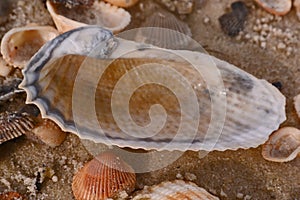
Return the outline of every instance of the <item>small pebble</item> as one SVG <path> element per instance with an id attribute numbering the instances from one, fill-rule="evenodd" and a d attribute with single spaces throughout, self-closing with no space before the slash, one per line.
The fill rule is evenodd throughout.
<path id="1" fill-rule="evenodd" d="M 58 177 L 57 176 L 53 176 L 52 179 L 52 180 L 54 183 L 58 182 Z"/>

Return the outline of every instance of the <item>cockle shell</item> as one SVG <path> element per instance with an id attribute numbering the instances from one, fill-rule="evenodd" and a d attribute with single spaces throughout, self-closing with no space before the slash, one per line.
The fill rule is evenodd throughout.
<path id="1" fill-rule="evenodd" d="M 107 2 L 113 5 L 121 7 L 130 7 L 136 4 L 139 0 L 104 0 Z"/>
<path id="2" fill-rule="evenodd" d="M 102 200 L 106 199 L 110 197 L 115 197 L 119 192 L 125 191 L 129 193 L 133 191 L 135 187 L 136 181 L 136 177 L 134 172 L 132 168 L 117 156 L 109 152 L 105 152 L 97 156 L 92 160 L 84 165 L 75 175 L 73 179 L 72 188 L 74 196 L 78 200 Z"/>
<path id="3" fill-rule="evenodd" d="M 94 2 L 93 6 L 87 9 L 78 7 L 70 9 L 61 5 L 57 5 L 52 3 L 48 0 L 46 4 L 49 12 L 58 30 L 58 31 L 62 33 L 79 27 L 90 25 L 96 25 L 101 26 L 110 30 L 116 33 L 122 30 L 130 23 L 131 19 L 131 15 L 126 11 L 124 9 L 113 6 L 108 3 L 101 2 L 97 1 Z"/>
<path id="4" fill-rule="evenodd" d="M 59 36 L 41 48 L 23 71 L 24 79 L 20 86 L 27 92 L 27 103 L 34 103 L 40 108 L 42 116 L 54 120 L 63 130 L 77 134 L 81 138 L 122 147 L 165 150 L 222 150 L 255 147 L 265 142 L 270 134 L 285 120 L 285 97 L 272 85 L 264 80 L 260 80 L 230 64 L 208 55 L 197 52 L 182 50 L 169 50 L 146 45 L 114 37 L 111 32 L 102 28 L 93 26 L 76 29 Z M 220 75 L 221 82 L 216 81 Z M 224 84 L 224 88 L 219 87 Z"/>
<path id="5" fill-rule="evenodd" d="M 291 9 L 292 5 L 292 0 L 255 0 L 257 3 L 267 11 L 273 14 L 278 15 L 284 15 L 288 13 Z"/>
<path id="6" fill-rule="evenodd" d="M 9 112 L 5 112 L 0 114 L 0 144 L 4 142 L 15 138 L 20 136 L 33 129 L 34 125 L 34 123 L 32 119 L 27 113 Z"/>
<path id="7" fill-rule="evenodd" d="M 300 152 L 300 130 L 296 128 L 292 127 L 283 127 L 272 134 L 267 142 L 263 145 L 262 152 L 262 156 L 267 160 L 277 162 L 287 162 L 292 160 L 297 157 L 297 156 Z"/>
<path id="8" fill-rule="evenodd" d="M 15 67 L 23 68 L 34 54 L 37 52 L 40 47 L 50 40 L 54 38 L 59 34 L 57 30 L 50 26 L 40 26 L 30 25 L 24 27 L 14 28 L 7 32 L 3 37 L 1 43 L 1 53 L 3 56 L 4 60 Z"/>
<path id="9" fill-rule="evenodd" d="M 176 181 L 171 181 L 163 182 L 157 185 L 149 187 L 147 187 L 140 192 L 135 196 L 134 196 L 132 200 L 168 200 L 172 199 L 181 200 L 218 200 L 219 198 L 210 194 L 204 189 L 191 182 L 187 182 L 182 180 L 174 180 Z"/>

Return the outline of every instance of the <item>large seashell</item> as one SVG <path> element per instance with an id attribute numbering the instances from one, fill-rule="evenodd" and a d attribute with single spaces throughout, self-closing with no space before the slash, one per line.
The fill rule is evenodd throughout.
<path id="1" fill-rule="evenodd" d="M 270 134 L 285 120 L 285 97 L 272 85 L 264 80 L 260 80 L 230 64 L 208 55 L 192 51 L 160 49 L 113 37 L 112 33 L 99 27 L 82 27 L 59 36 L 42 48 L 31 60 L 27 67 L 23 70 L 24 78 L 20 86 L 27 92 L 27 103 L 34 103 L 40 108 L 42 116 L 54 120 L 63 130 L 74 133 L 84 139 L 89 139 L 95 142 L 117 145 L 121 147 L 167 150 L 222 150 L 255 147 L 265 142 Z M 217 82 L 217 73 L 222 78 L 223 82 Z M 165 110 L 152 106 L 159 103 Z M 126 55 L 120 59 L 118 55 Z M 224 89 L 220 88 L 224 81 Z M 201 70 L 202 75 L 196 70 Z M 96 48 L 95 52 L 90 51 Z"/>
<path id="2" fill-rule="evenodd" d="M 104 0 L 107 2 L 113 5 L 121 7 L 130 7 L 136 4 L 139 0 Z"/>
<path id="3" fill-rule="evenodd" d="M 29 131 L 34 127 L 34 123 L 30 116 L 26 113 L 10 112 L 5 112 L 0 114 L 0 144 L 6 141 L 13 139 L 22 135 Z"/>
<path id="4" fill-rule="evenodd" d="M 273 14 L 278 15 L 284 15 L 288 13 L 291 9 L 292 5 L 292 0 L 255 0 L 257 3 L 267 11 Z"/>
<path id="5" fill-rule="evenodd" d="M 48 0 L 46 4 L 49 12 L 59 32 L 63 33 L 64 32 L 80 27 L 89 25 L 96 25 L 101 26 L 110 30 L 114 32 L 114 33 L 118 32 L 122 30 L 130 23 L 131 19 L 131 15 L 126 11 L 124 9 L 113 6 L 107 3 L 96 1 L 94 2 L 93 6 L 87 9 L 78 7 L 73 9 L 68 8 L 64 6 L 55 4 L 52 3 Z"/>
<path id="6" fill-rule="evenodd" d="M 1 44 L 1 53 L 6 62 L 16 67 L 23 68 L 34 54 L 38 51 L 38 49 L 51 39 L 55 38 L 58 34 L 57 30 L 50 26 L 35 26 L 32 25 L 23 27 L 14 28 L 9 31 L 3 36 Z"/>
<path id="7" fill-rule="evenodd" d="M 146 28 L 138 29 L 135 39 L 135 41 L 154 45 L 159 47 L 171 49 L 186 49 L 190 42 L 190 38 L 192 35 L 191 31 L 188 25 L 184 22 L 180 20 L 173 14 L 161 8 L 157 5 L 154 5 L 152 9 L 153 11 L 146 19 L 141 25 L 141 27 L 150 27 Z M 170 29 L 167 32 L 166 29 Z"/>
<path id="8" fill-rule="evenodd" d="M 300 130 L 296 128 L 292 127 L 283 127 L 272 134 L 267 142 L 263 145 L 262 152 L 262 156 L 267 160 L 277 162 L 287 162 L 292 160 L 297 157 L 297 156 L 300 152 Z"/>
<path id="9" fill-rule="evenodd" d="M 133 191 L 135 187 L 136 179 L 135 173 L 132 168 L 117 156 L 109 152 L 105 152 L 97 156 L 92 160 L 84 165 L 75 175 L 73 179 L 72 188 L 74 196 L 78 200 L 101 200 L 117 196 L 120 192 L 125 191 L 129 193 Z"/>
<path id="10" fill-rule="evenodd" d="M 170 182 L 172 181 L 163 182 L 158 185 L 153 186 L 144 188 L 144 189 L 135 196 L 134 196 L 132 200 L 165 200 L 174 199 L 199 200 L 218 200 L 219 198 L 210 194 L 204 189 L 191 182 L 187 182 L 182 180 L 177 180 Z"/>

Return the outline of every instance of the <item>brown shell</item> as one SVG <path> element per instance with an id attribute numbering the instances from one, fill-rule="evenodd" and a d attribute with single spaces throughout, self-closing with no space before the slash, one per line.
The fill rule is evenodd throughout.
<path id="1" fill-rule="evenodd" d="M 22 135 L 29 131 L 34 127 L 34 123 L 32 119 L 27 113 L 9 112 L 5 112 L 0 114 L 0 144 L 6 141 L 13 139 Z"/>
<path id="2" fill-rule="evenodd" d="M 255 0 L 257 3 L 267 11 L 273 14 L 278 15 L 284 15 L 288 13 L 291 9 L 292 5 L 292 1 L 290 0 Z"/>
<path id="3" fill-rule="evenodd" d="M 97 156 L 89 162 L 74 175 L 72 186 L 73 194 L 77 200 L 100 200 L 115 196 L 119 194 L 119 192 L 125 191 L 128 193 L 133 191 L 135 187 L 136 180 L 136 176 L 132 168 L 117 156 L 109 152 L 105 152 Z"/>
<path id="4" fill-rule="evenodd" d="M 59 126 L 55 124 L 55 123 L 48 119 L 43 119 L 43 122 L 38 126 L 31 131 L 34 133 L 35 137 L 36 136 L 44 143 L 50 146 L 50 147 L 54 147 L 58 146 L 65 140 L 66 136 L 66 132 L 62 131 Z"/>
<path id="5" fill-rule="evenodd" d="M 139 0 L 104 0 L 107 2 L 113 5 L 121 7 L 130 7 L 136 4 Z"/>
<path id="6" fill-rule="evenodd" d="M 262 150 L 262 156 L 267 160 L 275 162 L 287 162 L 292 160 L 297 157 L 297 156 L 300 152 L 300 130 L 296 128 L 292 127 L 283 127 L 272 134 L 267 142 L 263 145 Z"/>
<path id="7" fill-rule="evenodd" d="M 149 187 L 147 187 L 140 192 L 138 192 L 136 196 L 133 197 L 133 200 L 182 200 L 218 200 L 219 198 L 208 193 L 205 189 L 198 187 L 195 183 L 183 181 L 184 180 L 174 180 L 176 181 L 171 181 L 163 182 L 157 185 Z"/>
<path id="8" fill-rule="evenodd" d="M 25 200 L 27 199 L 18 193 L 16 192 L 7 192 L 5 193 L 0 193 L 0 200 Z"/>

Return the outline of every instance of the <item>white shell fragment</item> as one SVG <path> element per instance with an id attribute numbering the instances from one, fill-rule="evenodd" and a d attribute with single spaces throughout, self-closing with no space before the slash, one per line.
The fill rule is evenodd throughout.
<path id="1" fill-rule="evenodd" d="M 204 189 L 191 182 L 186 182 L 182 180 L 177 180 L 170 182 L 172 181 L 163 182 L 157 185 L 145 188 L 135 196 L 134 195 L 133 200 L 165 200 L 176 199 L 181 200 L 179 199 L 192 200 L 218 200 L 219 198 L 210 194 Z"/>
<path id="2" fill-rule="evenodd" d="M 278 15 L 284 15 L 288 13 L 291 9 L 292 5 L 292 0 L 255 0 L 257 3 L 267 11 L 273 14 Z"/>
<path id="3" fill-rule="evenodd" d="M 293 100 L 294 100 L 294 107 L 296 111 L 299 118 L 300 120 L 300 94 L 296 96 L 295 96 Z"/>
<path id="4" fill-rule="evenodd" d="M 283 127 L 272 134 L 267 142 L 263 145 L 262 152 L 262 156 L 267 160 L 275 162 L 287 162 L 292 160 L 295 159 L 300 152 L 300 130 L 296 128 L 292 127 Z"/>
<path id="5" fill-rule="evenodd" d="M 54 38 L 58 35 L 58 31 L 54 28 L 50 26 L 42 26 L 30 25 L 24 27 L 14 28 L 7 32 L 3 37 L 1 43 L 1 53 L 6 62 L 7 62 L 15 67 L 23 68 L 27 63 L 30 59 L 38 50 L 41 47 L 47 42 Z"/>
<path id="6" fill-rule="evenodd" d="M 285 120 L 285 97 L 272 85 L 264 80 L 260 80 L 228 63 L 203 53 L 183 50 L 171 50 L 148 46 L 114 37 L 111 32 L 101 27 L 84 27 L 62 34 L 41 48 L 23 71 L 24 79 L 20 86 L 27 92 L 27 103 L 35 103 L 41 111 L 42 116 L 54 120 L 63 130 L 77 134 L 81 138 L 112 145 L 123 147 L 164 150 L 204 150 L 208 151 L 256 147 L 266 141 L 271 133 Z"/>
<path id="7" fill-rule="evenodd" d="M 131 16 L 128 12 L 121 8 L 119 8 L 108 3 L 104 3 L 103 1 L 95 1 L 92 7 L 88 8 L 82 8 L 78 7 L 74 8 L 68 8 L 62 5 L 52 3 L 48 0 L 46 4 L 49 12 L 57 28 L 61 33 L 77 28 L 84 26 L 91 25 L 97 25 L 103 27 L 112 31 L 115 33 L 119 32 L 125 28 L 129 24 L 131 20 Z"/>

